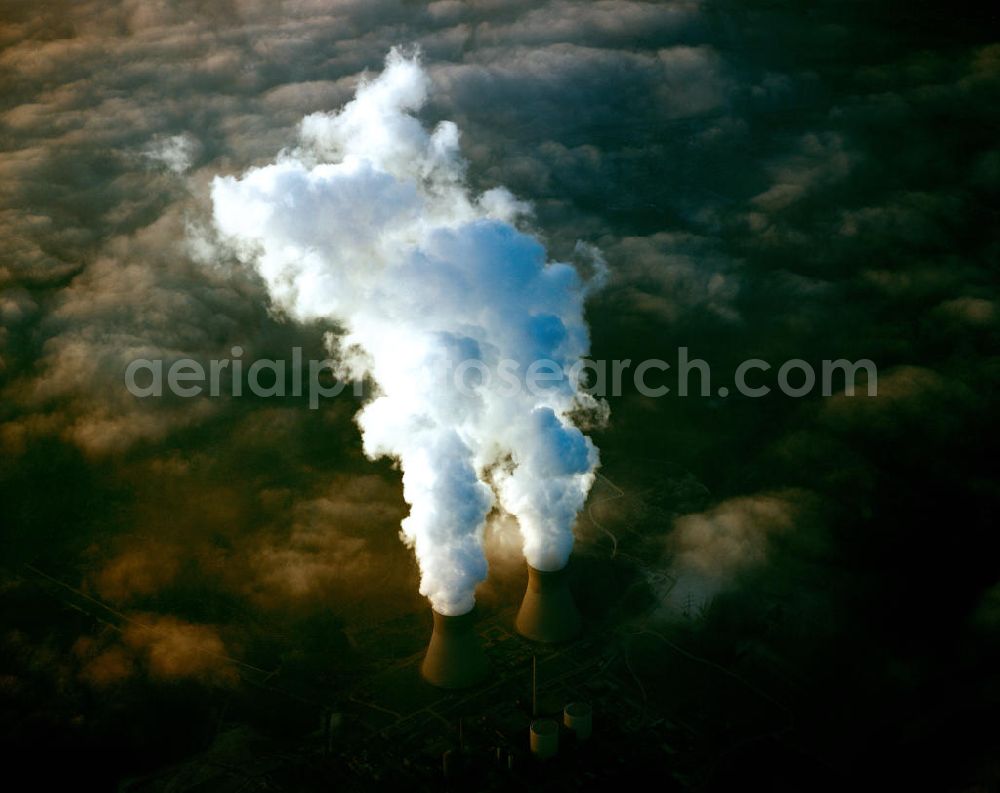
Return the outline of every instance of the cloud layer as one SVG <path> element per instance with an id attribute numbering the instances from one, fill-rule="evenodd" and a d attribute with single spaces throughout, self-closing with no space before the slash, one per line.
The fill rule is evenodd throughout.
<path id="1" fill-rule="evenodd" d="M 357 227 L 439 208 L 428 228 L 407 227 L 442 262 L 472 251 L 518 249 L 528 275 L 545 260 L 573 262 L 579 238 L 603 251 L 611 277 L 586 305 L 592 353 L 608 359 L 670 358 L 682 344 L 723 379 L 744 358 L 869 358 L 877 363 L 885 399 L 613 398 L 609 426 L 592 431 L 604 473 L 625 495 L 584 508 L 577 551 L 601 569 L 617 570 L 639 556 L 665 581 L 696 567 L 711 577 L 712 606 L 692 630 L 720 655 L 777 659 L 803 687 L 786 691 L 802 731 L 797 749 L 849 768 L 870 738 L 857 724 L 883 725 L 871 745 L 907 747 L 915 786 L 928 785 L 949 723 L 977 724 L 964 702 L 993 703 L 998 647 L 988 638 L 997 588 L 998 325 L 996 210 L 1000 189 L 1000 58 L 991 11 L 970 3 L 886 2 L 715 0 L 663 2 L 173 2 L 12 2 L 4 4 L 0 47 L 0 495 L 3 519 L 3 690 L 11 702 L 9 736 L 47 746 L 52 729 L 102 745 L 117 759 L 122 735 L 161 734 L 99 728 L 121 709 L 138 724 L 160 685 L 232 686 L 232 678 L 200 663 L 202 646 L 265 668 L 354 658 L 340 636 L 365 621 L 423 611 L 415 562 L 395 537 L 408 508 L 396 469 L 368 455 L 397 449 L 397 435 L 362 446 L 354 417 L 363 406 L 348 396 L 310 412 L 301 401 L 245 398 L 137 400 L 122 388 L 123 366 L 136 356 L 209 360 L 242 345 L 245 359 L 286 357 L 294 345 L 321 359 L 330 311 L 284 285 L 277 290 L 235 257 L 217 259 L 210 226 L 213 178 L 248 191 L 256 173 L 268 207 L 279 175 L 318 213 L 336 184 L 383 190 L 381 205 L 329 204 Z M 392 115 L 392 140 L 354 136 L 336 114 L 380 69 L 391 46 L 413 43 L 422 48 L 427 102 Z M 93 625 L 25 567 L 24 562 L 117 609 L 163 625 L 163 644 Z M 288 241 L 355 250 L 372 242 L 342 225 L 302 222 L 278 211 Z M 475 475 L 493 455 L 456 431 L 467 455 L 454 481 L 482 495 L 465 527 L 490 507 Z M 677 719 L 716 739 L 715 726 L 701 700 Z M 340 354 L 355 340 L 397 336 L 364 326 L 333 334 Z M 645 686 L 683 674 L 658 652 Z M 529 218 L 511 200 L 479 201 L 500 184 L 533 208 Z M 482 573 L 478 542 L 471 541 L 469 586 Z M 809 741 L 826 730 L 839 735 L 836 751 Z M 387 396 L 398 393 L 389 373 L 371 371 Z M 455 398 L 455 423 L 481 407 Z M 906 721 L 906 702 L 921 702 L 921 718 Z M 540 417 L 531 433 L 561 430 Z M 287 322 L 293 308 L 317 320 Z M 489 481 L 501 493 L 503 466 Z"/>

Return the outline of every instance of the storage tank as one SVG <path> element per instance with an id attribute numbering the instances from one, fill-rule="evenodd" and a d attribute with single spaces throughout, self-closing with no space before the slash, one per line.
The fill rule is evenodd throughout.
<path id="1" fill-rule="evenodd" d="M 530 725 L 530 745 L 531 753 L 538 759 L 546 759 L 555 755 L 558 750 L 559 724 L 553 719 L 542 718 L 533 720 Z"/>
<path id="2" fill-rule="evenodd" d="M 588 703 L 580 702 L 572 702 L 565 706 L 563 714 L 563 725 L 580 741 L 584 741 L 591 736 L 592 728 L 592 708 Z"/>

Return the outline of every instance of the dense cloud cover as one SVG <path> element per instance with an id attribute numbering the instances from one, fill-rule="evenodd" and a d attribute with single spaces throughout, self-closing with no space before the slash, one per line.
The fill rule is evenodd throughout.
<path id="1" fill-rule="evenodd" d="M 209 360 L 242 346 L 244 359 L 324 356 L 328 321 L 292 322 L 253 267 L 219 252 L 213 228 L 212 180 L 267 165 L 297 140 L 303 116 L 322 128 L 396 45 L 419 46 L 430 83 L 421 129 L 454 121 L 470 196 L 502 185 L 523 202 L 518 229 L 541 240 L 553 261 L 578 262 L 577 240 L 597 246 L 609 264 L 610 282 L 586 306 L 594 357 L 674 362 L 679 345 L 712 364 L 713 396 L 648 399 L 630 390 L 612 399 L 609 425 L 592 431 L 603 469 L 577 530 L 595 555 L 612 532 L 623 554 L 640 552 L 680 584 L 662 597 L 664 621 L 699 608 L 698 630 L 725 646 L 780 659 L 800 682 L 801 723 L 825 723 L 853 739 L 802 738 L 809 750 L 851 765 L 875 744 L 913 748 L 996 704 L 997 515 L 998 245 L 1000 50 L 991 15 L 968 4 L 704 0 L 685 2 L 130 2 L 6 2 L 0 38 L 0 232 L 0 503 L 3 511 L 6 734 L 28 713 L 34 734 L 101 735 L 106 726 L 73 727 L 91 692 L 133 706 L 168 679 L 216 689 L 234 685 L 233 663 L 310 667 L 364 619 L 419 611 L 418 570 L 395 536 L 407 510 L 399 472 L 367 459 L 354 418 L 362 403 L 345 395 L 313 411 L 296 398 L 135 399 L 123 386 L 124 367 L 135 357 Z M 879 366 L 879 397 L 741 398 L 713 393 L 750 356 L 772 361 L 870 358 Z M 114 628 L 72 621 L 52 606 L 64 595 L 115 609 Z M 801 633 L 761 627 L 759 615 L 780 609 Z M 849 730 L 851 707 L 868 714 L 862 731 Z"/>

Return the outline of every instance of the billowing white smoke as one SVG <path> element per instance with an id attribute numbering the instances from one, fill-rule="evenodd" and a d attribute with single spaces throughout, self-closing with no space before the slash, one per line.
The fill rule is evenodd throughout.
<path id="1" fill-rule="evenodd" d="M 243 258 L 257 266 L 276 302 L 297 319 L 335 318 L 348 332 L 334 351 L 354 375 L 365 372 L 378 384 L 378 394 L 357 416 L 367 455 L 398 458 L 403 472 L 404 497 L 412 509 L 402 525 L 403 536 L 415 549 L 421 569 L 421 591 L 441 614 L 458 615 L 473 608 L 475 587 L 487 574 L 482 540 L 487 513 L 496 505 L 519 519 L 528 563 L 546 571 L 564 566 L 573 546 L 573 523 L 591 486 L 598 461 L 597 448 L 571 423 L 570 412 L 596 404 L 570 378 L 544 383 L 541 389 L 513 388 L 498 372 L 517 373 L 522 383 L 533 361 L 549 359 L 566 371 L 589 351 L 589 334 L 583 318 L 583 302 L 588 286 L 570 264 L 547 262 L 543 245 L 513 225 L 526 208 L 501 187 L 473 197 L 465 186 L 456 125 L 445 120 L 430 134 L 412 114 L 425 103 L 430 81 L 417 60 L 392 51 L 381 76 L 360 86 L 354 99 L 337 114 L 312 114 L 301 122 L 299 147 L 264 167 L 250 169 L 239 178 L 216 178 L 212 190 L 215 223 Z M 446 372 L 465 369 L 461 381 Z"/>

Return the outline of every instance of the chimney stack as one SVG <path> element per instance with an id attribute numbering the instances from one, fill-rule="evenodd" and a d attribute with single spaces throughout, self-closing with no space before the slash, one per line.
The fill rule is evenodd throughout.
<path id="1" fill-rule="evenodd" d="M 461 615 L 449 616 L 433 611 L 434 624 L 431 639 L 421 669 L 422 676 L 432 685 L 447 689 L 468 688 L 480 682 L 488 675 L 489 667 L 486 657 L 474 628 L 474 610 Z"/>
<path id="2" fill-rule="evenodd" d="M 555 643 L 567 641 L 575 637 L 581 629 L 581 618 L 568 587 L 565 567 L 554 571 L 542 571 L 528 565 L 528 585 L 516 621 L 516 627 L 519 633 L 529 639 L 540 642 Z"/>

